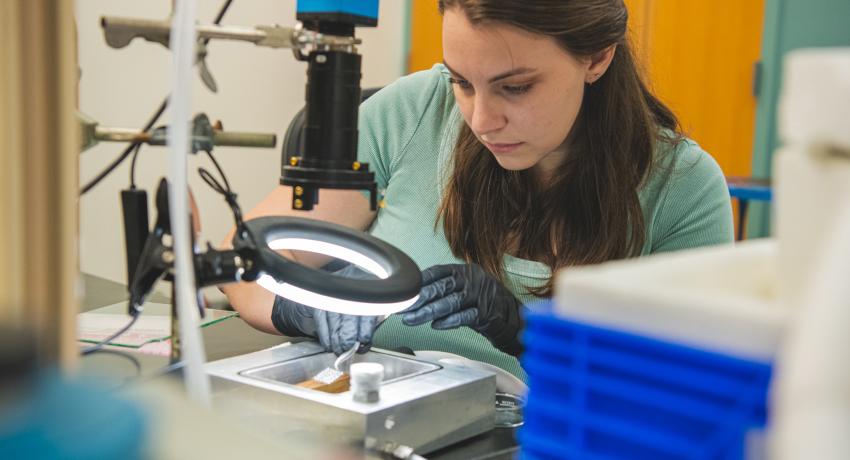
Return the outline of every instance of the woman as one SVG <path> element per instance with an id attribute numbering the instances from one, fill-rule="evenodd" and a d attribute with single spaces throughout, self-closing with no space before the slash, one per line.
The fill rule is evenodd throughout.
<path id="1" fill-rule="evenodd" d="M 322 204 L 307 216 L 363 229 L 407 252 L 424 271 L 421 301 L 403 313 L 389 317 L 376 331 L 376 320 L 322 312 L 283 300 L 250 285 L 231 286 L 225 291 L 246 320 L 266 331 L 315 336 L 337 354 L 359 341 L 381 347 L 444 350 L 494 364 L 522 377 L 518 360 L 521 304 L 551 295 L 554 271 L 568 267 L 732 241 L 732 214 L 724 177 L 712 158 L 680 133 L 674 114 L 649 92 L 639 76 L 627 38 L 627 12 L 622 0 L 440 0 L 443 23 L 444 64 L 400 79 L 372 97 L 361 106 L 359 158 L 373 167 L 386 204 L 375 215 L 359 192 L 323 191 Z M 291 191 L 280 186 L 251 215 L 290 214 Z M 298 257 L 304 263 L 319 264 L 316 260 Z"/>

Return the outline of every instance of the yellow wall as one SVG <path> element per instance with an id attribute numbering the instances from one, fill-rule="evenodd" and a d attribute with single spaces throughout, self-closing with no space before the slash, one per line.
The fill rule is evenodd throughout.
<path id="1" fill-rule="evenodd" d="M 750 175 L 755 122 L 756 99 L 753 94 L 754 68 L 759 58 L 764 6 L 764 0 L 644 0 L 630 3 L 644 3 L 648 11 L 647 41 L 643 49 L 649 62 L 648 73 L 655 91 L 679 115 L 686 133 L 696 140 L 719 161 L 727 175 Z"/>
<path id="2" fill-rule="evenodd" d="M 434 63 L 442 62 L 441 21 L 437 6 L 437 0 L 412 0 L 411 14 L 410 47 L 408 59 L 408 71 L 413 72 L 430 68 Z"/>
<path id="3" fill-rule="evenodd" d="M 764 0 L 625 0 L 630 12 L 630 32 L 640 59 L 643 63 L 650 83 L 657 95 L 677 113 L 687 134 L 698 142 L 717 159 L 727 175 L 750 175 L 756 102 L 752 92 L 754 66 L 759 57 L 764 5 Z M 436 7 L 436 0 L 412 0 L 411 40 L 409 71 L 429 68 L 433 63 L 441 61 L 440 19 Z"/>

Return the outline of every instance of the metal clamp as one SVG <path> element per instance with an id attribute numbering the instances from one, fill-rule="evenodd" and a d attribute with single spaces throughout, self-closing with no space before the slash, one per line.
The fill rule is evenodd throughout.
<path id="1" fill-rule="evenodd" d="M 355 46 L 363 43 L 360 39 L 353 37 L 328 35 L 306 30 L 300 22 L 294 27 L 286 27 L 278 25 L 261 25 L 253 27 L 225 26 L 210 24 L 199 25 L 196 27 L 198 39 L 224 39 L 251 42 L 258 46 L 273 48 L 291 48 L 299 50 L 302 54 L 307 48 L 357 51 Z M 103 16 L 101 22 L 107 44 L 114 48 L 122 48 L 138 37 L 168 47 L 171 29 L 171 21 Z"/>
<path id="2" fill-rule="evenodd" d="M 276 144 L 276 135 L 272 133 L 244 132 L 233 132 L 221 130 L 220 122 L 212 125 L 206 115 L 202 113 L 195 116 L 192 129 L 192 153 L 212 150 L 214 146 L 226 146 L 268 148 L 273 148 Z M 81 151 L 89 148 L 101 141 L 120 142 L 133 142 L 146 143 L 150 145 L 165 145 L 167 141 L 167 127 L 162 127 L 146 132 L 128 128 L 105 127 L 101 126 L 94 120 L 78 112 L 81 134 Z"/>

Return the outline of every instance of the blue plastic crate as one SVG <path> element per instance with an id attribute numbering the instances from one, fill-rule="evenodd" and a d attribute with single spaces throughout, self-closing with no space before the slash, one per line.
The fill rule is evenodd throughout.
<path id="1" fill-rule="evenodd" d="M 601 459 L 744 459 L 747 432 L 765 427 L 767 391 L 773 365 L 693 348 L 660 339 L 573 321 L 555 316 L 547 304 L 526 317 L 525 352 L 522 361 L 529 378 L 529 392 L 524 425 L 519 433 L 523 458 L 536 459 L 561 458 Z"/>

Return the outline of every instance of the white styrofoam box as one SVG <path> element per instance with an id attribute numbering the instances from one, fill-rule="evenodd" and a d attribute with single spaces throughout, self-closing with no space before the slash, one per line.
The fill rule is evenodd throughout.
<path id="1" fill-rule="evenodd" d="M 779 242 L 778 296 L 790 305 L 802 305 L 803 291 L 810 281 L 810 275 L 819 253 L 825 231 L 834 225 L 836 208 L 850 196 L 850 160 L 837 156 L 798 153 L 796 145 L 777 150 L 774 156 L 774 196 L 775 202 L 774 229 Z M 850 119 L 846 130 L 850 133 Z M 819 147 L 810 146 L 808 150 L 814 150 Z"/>
<path id="2" fill-rule="evenodd" d="M 784 61 L 784 77 L 778 108 L 778 123 L 780 139 L 786 144 L 824 144 L 844 149 L 850 149 L 850 81 L 850 48 L 813 48 L 796 50 L 788 53 Z"/>
<path id="3" fill-rule="evenodd" d="M 581 322 L 674 342 L 706 350 L 762 361 L 772 360 L 781 339 L 790 312 L 777 299 L 776 278 L 777 245 L 775 240 L 765 239 L 731 245 L 710 247 L 662 254 L 586 267 L 565 269 L 558 273 L 555 291 L 555 311 L 560 315 Z"/>
<path id="4" fill-rule="evenodd" d="M 850 322 L 850 284 L 847 279 L 850 267 L 850 201 L 845 190 L 833 190 L 828 211 L 829 223 L 810 222 L 815 228 L 807 233 L 812 240 L 807 265 L 801 273 L 807 275 L 801 283 L 799 296 L 800 307 L 776 360 L 776 370 L 771 400 L 771 410 L 773 419 L 772 458 L 780 459 L 815 458 L 821 460 L 850 459 L 850 376 L 850 338 L 846 331 Z M 783 238 L 781 250 L 785 251 Z"/>

